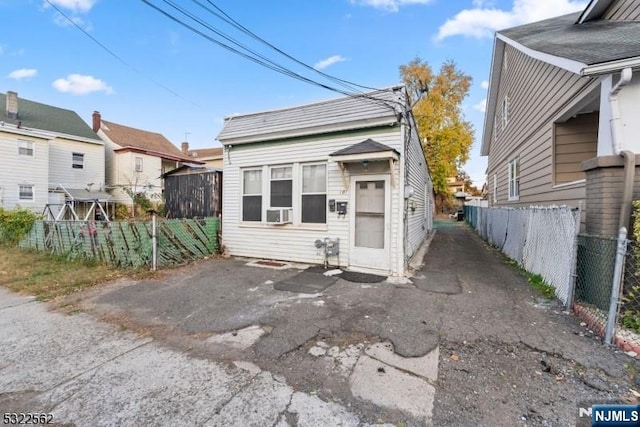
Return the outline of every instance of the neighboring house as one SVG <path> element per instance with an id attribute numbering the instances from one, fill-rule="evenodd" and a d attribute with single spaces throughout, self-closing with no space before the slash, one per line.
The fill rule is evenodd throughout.
<path id="1" fill-rule="evenodd" d="M 168 172 L 163 175 L 165 187 L 165 204 L 164 215 L 169 218 L 193 218 L 216 217 L 220 216 L 222 212 L 222 170 L 204 165 L 190 164 L 184 164 L 183 166 Z"/>
<path id="2" fill-rule="evenodd" d="M 141 193 L 145 194 L 151 201 L 161 202 L 164 187 L 162 177 L 167 172 L 177 168 L 184 162 L 193 163 L 201 163 L 184 154 L 161 134 L 133 128 L 102 120 L 100 113 L 96 111 L 93 115 L 93 129 L 105 142 L 106 182 L 115 202 L 123 203 L 129 206 L 133 203 L 131 195 Z"/>
<path id="3" fill-rule="evenodd" d="M 616 234 L 618 226 L 628 222 L 628 203 L 622 208 L 624 165 L 622 155 L 627 150 L 628 165 L 640 150 L 640 76 L 636 71 L 640 64 L 640 2 L 628 0 L 592 0 L 583 12 L 550 19 L 497 32 L 495 42 L 481 154 L 488 157 L 488 199 L 493 206 L 563 205 L 576 206 L 581 204 L 585 211 L 582 218 L 588 232 L 602 234 Z M 627 166 L 633 180 L 633 165 Z"/>
<path id="4" fill-rule="evenodd" d="M 19 99 L 17 93 L 11 91 L 0 95 L 0 158 L 4 164 L 0 168 L 0 207 L 11 209 L 18 206 L 42 213 L 48 205 L 53 215 L 57 214 L 66 203 L 73 207 L 80 217 L 84 217 L 96 200 L 105 205 L 109 195 L 102 191 L 105 182 L 104 167 L 105 162 L 104 143 L 75 112 L 60 108 L 24 99 Z"/>
<path id="5" fill-rule="evenodd" d="M 432 228 L 432 184 L 413 118 L 406 105 L 404 88 L 396 87 L 387 90 L 273 111 L 228 117 L 217 139 L 224 145 L 224 164 L 222 233 L 223 243 L 231 255 L 312 263 L 324 263 L 323 249 L 315 246 L 316 241 L 339 240 L 340 257 L 332 257 L 330 262 L 350 269 L 396 276 L 405 276 L 409 259 L 414 255 Z"/>
<path id="6" fill-rule="evenodd" d="M 217 168 L 223 168 L 223 147 L 214 148 L 196 149 L 189 149 L 189 145 L 188 142 L 182 142 L 182 153 L 186 154 L 196 160 L 203 162 L 205 166 Z"/>

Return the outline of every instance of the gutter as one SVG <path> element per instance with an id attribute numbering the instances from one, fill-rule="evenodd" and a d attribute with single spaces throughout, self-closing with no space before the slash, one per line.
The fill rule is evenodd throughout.
<path id="1" fill-rule="evenodd" d="M 609 100 L 611 111 L 610 127 L 614 154 L 621 155 L 624 159 L 624 181 L 619 221 L 619 228 L 624 227 L 629 230 L 632 205 L 633 191 L 636 164 L 635 159 L 635 153 L 628 150 L 623 150 L 620 138 L 620 129 L 621 121 L 618 96 L 623 87 L 627 85 L 631 81 L 633 74 L 632 68 L 629 67 L 622 70 L 620 80 L 611 90 L 609 94 Z"/>

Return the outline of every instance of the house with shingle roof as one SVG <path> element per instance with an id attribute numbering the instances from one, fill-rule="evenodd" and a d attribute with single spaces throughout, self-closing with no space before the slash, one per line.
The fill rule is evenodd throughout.
<path id="1" fill-rule="evenodd" d="M 49 206 L 53 215 L 57 214 L 65 203 L 73 204 L 76 212 L 82 216 L 86 214 L 95 200 L 104 205 L 110 196 L 103 191 L 105 184 L 105 162 L 104 143 L 80 117 L 73 111 L 25 99 L 19 98 L 16 92 L 9 91 L 5 94 L 0 93 L 0 158 L 3 162 L 0 172 L 0 207 L 7 209 L 22 207 L 41 213 Z"/>
<path id="2" fill-rule="evenodd" d="M 93 129 L 105 142 L 105 151 L 106 183 L 115 201 L 130 206 L 133 201 L 131 195 L 141 193 L 145 194 L 150 200 L 157 202 L 161 201 L 164 187 L 162 175 L 180 166 L 184 163 L 201 163 L 183 153 L 165 137 L 159 133 L 134 128 L 108 121 L 102 120 L 100 113 L 96 111 L 93 115 Z"/>
<path id="3" fill-rule="evenodd" d="M 591 0 L 582 12 L 562 16 L 499 31 L 495 34 L 494 49 L 481 150 L 481 154 L 488 157 L 487 181 L 489 202 L 494 206 L 564 205 L 583 207 L 582 222 L 588 233 L 616 236 L 619 226 L 629 224 L 631 199 L 640 197 L 640 184 L 634 184 L 636 165 L 640 165 L 640 119 L 640 2 L 633 0 Z"/>
<path id="4" fill-rule="evenodd" d="M 181 148 L 183 153 L 186 154 L 196 160 L 203 162 L 208 167 L 219 168 L 223 168 L 223 147 L 194 149 L 189 149 L 189 142 L 183 142 Z"/>
<path id="5" fill-rule="evenodd" d="M 358 96 L 346 97 L 289 108 L 227 117 L 217 138 L 224 146 L 222 222 L 222 241 L 229 255 L 320 264 L 326 262 L 339 267 L 400 278 L 407 273 L 409 260 L 415 255 L 432 228 L 433 200 L 431 179 L 404 88 L 399 86 Z"/>

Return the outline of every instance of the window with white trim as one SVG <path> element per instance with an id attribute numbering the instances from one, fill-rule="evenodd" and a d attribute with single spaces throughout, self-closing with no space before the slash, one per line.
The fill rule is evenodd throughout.
<path id="1" fill-rule="evenodd" d="M 72 153 L 72 168 L 75 169 L 83 169 L 84 167 L 84 154 L 80 153 L 74 153 L 76 152 Z"/>
<path id="2" fill-rule="evenodd" d="M 33 157 L 34 155 L 34 143 L 30 141 L 22 140 L 18 140 L 18 154 L 21 156 L 26 156 Z"/>
<path id="3" fill-rule="evenodd" d="M 135 163 L 134 168 L 135 166 L 135 172 L 142 172 L 143 170 L 143 158 L 139 157 L 135 157 Z"/>
<path id="4" fill-rule="evenodd" d="M 326 224 L 326 219 L 327 201 L 326 164 L 310 164 L 306 165 L 302 165 L 301 211 L 301 223 L 313 223 Z"/>
<path id="5" fill-rule="evenodd" d="M 292 170 L 292 166 L 279 166 L 270 168 L 270 202 L 269 206 L 273 208 L 277 208 L 281 207 L 290 208 L 292 207 L 292 195 L 293 189 Z"/>
<path id="6" fill-rule="evenodd" d="M 251 221 L 262 222 L 262 168 L 257 168 L 255 169 L 246 169 L 242 171 L 242 186 L 243 190 L 242 195 L 242 221 Z"/>
<path id="7" fill-rule="evenodd" d="M 519 188 L 519 177 L 520 171 L 519 160 L 518 156 L 509 163 L 508 177 L 509 181 L 508 193 L 508 197 L 509 201 L 518 200 L 520 195 Z"/>
<path id="8" fill-rule="evenodd" d="M 26 185 L 23 184 L 19 185 L 19 200 L 22 201 L 34 201 L 34 186 L 32 185 Z"/>

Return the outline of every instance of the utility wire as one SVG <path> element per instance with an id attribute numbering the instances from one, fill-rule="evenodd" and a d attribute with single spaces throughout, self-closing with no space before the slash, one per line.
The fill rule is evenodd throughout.
<path id="1" fill-rule="evenodd" d="M 102 43 L 74 21 L 74 20 L 62 11 L 62 10 L 49 0 L 45 0 L 48 4 L 58 12 L 64 18 L 78 29 L 86 36 L 118 61 L 140 75 L 148 79 L 155 84 L 173 95 L 185 101 L 190 103 L 199 108 L 203 108 L 203 107 L 192 101 L 186 99 L 168 87 L 158 81 L 143 73 L 132 65 L 127 62 L 118 55 L 112 50 Z"/>
<path id="2" fill-rule="evenodd" d="M 217 13 L 204 6 L 197 0 L 191 0 L 195 3 L 199 5 L 220 19 L 238 29 L 249 36 L 271 48 L 294 62 L 327 78 L 337 83 L 341 83 L 352 86 L 374 91 L 380 91 L 380 89 L 366 86 L 351 82 L 328 74 L 308 64 L 301 61 L 277 47 L 268 41 L 257 35 L 241 24 L 226 13 L 211 0 L 207 0 L 208 3 L 220 13 Z"/>
<path id="3" fill-rule="evenodd" d="M 197 34 L 211 42 L 229 51 L 274 71 L 278 72 L 289 77 L 353 98 L 365 99 L 382 105 L 395 111 L 395 107 L 390 102 L 397 105 L 402 105 L 400 102 L 383 100 L 370 95 L 370 94 L 359 93 L 353 94 L 353 87 L 348 91 L 331 86 L 301 75 L 289 69 L 258 53 L 196 16 L 196 15 L 177 5 L 172 0 L 163 0 L 163 2 L 183 15 L 236 46 L 237 48 L 229 45 L 205 33 L 154 4 L 149 0 L 141 0 L 147 5 L 171 20 Z M 198 3 L 201 7 L 204 5 Z"/>

